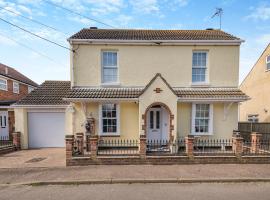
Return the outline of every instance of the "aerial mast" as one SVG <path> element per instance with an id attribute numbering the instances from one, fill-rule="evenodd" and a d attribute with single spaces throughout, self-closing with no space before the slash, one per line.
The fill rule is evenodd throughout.
<path id="1" fill-rule="evenodd" d="M 222 19 L 223 9 L 221 8 L 216 8 L 216 11 L 211 18 L 213 18 L 217 16 L 219 17 L 220 21 L 219 20 L 220 26 L 219 30 L 220 29 L 221 30 L 222 23 Z"/>

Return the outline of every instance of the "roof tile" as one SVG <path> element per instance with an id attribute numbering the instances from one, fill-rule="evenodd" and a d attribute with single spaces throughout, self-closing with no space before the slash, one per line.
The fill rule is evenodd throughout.
<path id="1" fill-rule="evenodd" d="M 69 39 L 98 39 L 103 40 L 101 39 L 116 40 L 240 40 L 240 39 L 230 34 L 220 30 L 163 30 L 150 30 L 128 29 L 87 29 L 85 28 L 70 37 Z"/>
<path id="2" fill-rule="evenodd" d="M 24 98 L 17 102 L 15 105 L 66 105 L 70 104 L 62 99 L 69 93 L 70 89 L 70 81 L 45 81 L 44 83 L 40 85 L 37 89 L 34 90 Z"/>

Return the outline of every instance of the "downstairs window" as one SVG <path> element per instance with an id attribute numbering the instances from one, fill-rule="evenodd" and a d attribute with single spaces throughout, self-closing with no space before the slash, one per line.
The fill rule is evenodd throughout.
<path id="1" fill-rule="evenodd" d="M 192 107 L 192 134 L 197 135 L 211 135 L 213 131 L 213 105 L 211 104 L 193 104 Z"/>
<path id="2" fill-rule="evenodd" d="M 100 106 L 100 117 L 101 115 L 100 124 L 100 131 L 101 135 L 119 135 L 119 113 L 119 105 L 117 104 L 103 104 L 101 105 Z"/>

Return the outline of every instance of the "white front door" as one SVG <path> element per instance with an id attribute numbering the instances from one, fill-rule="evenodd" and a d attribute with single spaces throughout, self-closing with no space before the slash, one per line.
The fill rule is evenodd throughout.
<path id="1" fill-rule="evenodd" d="M 148 128 L 147 139 L 150 140 L 161 140 L 162 138 L 162 111 L 161 113 L 162 109 L 160 108 L 152 108 L 149 110 L 148 117 Z"/>
<path id="2" fill-rule="evenodd" d="M 8 111 L 0 111 L 0 138 L 3 137 L 4 139 L 8 139 L 9 134 L 8 119 Z"/>

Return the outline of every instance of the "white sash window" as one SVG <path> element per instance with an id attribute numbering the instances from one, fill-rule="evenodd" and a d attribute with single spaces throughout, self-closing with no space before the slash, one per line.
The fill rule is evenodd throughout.
<path id="1" fill-rule="evenodd" d="M 209 135 L 213 134 L 213 105 L 211 104 L 207 104 L 201 103 L 203 104 L 193 104 L 192 107 L 192 134 L 197 135 Z"/>

